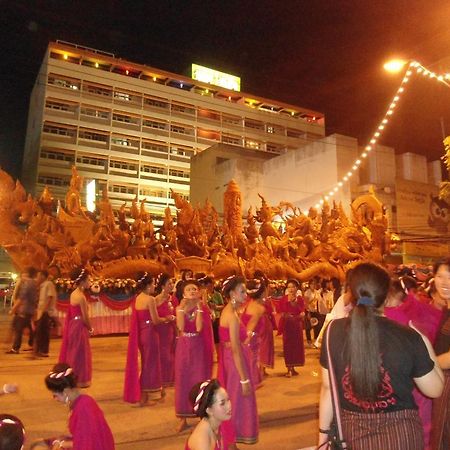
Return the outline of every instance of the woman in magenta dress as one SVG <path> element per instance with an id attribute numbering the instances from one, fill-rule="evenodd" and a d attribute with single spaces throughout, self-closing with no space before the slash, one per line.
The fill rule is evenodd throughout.
<path id="1" fill-rule="evenodd" d="M 158 316 L 163 320 L 156 326 L 156 330 L 159 336 L 160 347 L 161 369 L 162 380 L 163 386 L 173 386 L 175 373 L 174 368 L 175 355 L 176 337 L 177 333 L 175 319 L 175 309 L 178 304 L 177 300 L 172 294 L 174 286 L 170 275 L 163 273 L 157 277 L 156 292 L 156 301 Z"/>
<path id="2" fill-rule="evenodd" d="M 260 335 L 260 350 L 259 357 L 263 376 L 267 376 L 266 368 L 274 368 L 275 351 L 274 346 L 274 332 L 277 328 L 275 320 L 275 310 L 273 306 L 271 297 L 266 297 L 262 300 L 265 310 L 265 311 L 261 319 L 262 323 L 262 327 Z"/>
<path id="3" fill-rule="evenodd" d="M 385 304 L 384 313 L 386 317 L 405 326 L 409 326 L 410 322 L 434 344 L 442 318 L 442 312 L 432 306 L 418 301 L 414 294 L 417 284 L 413 278 L 405 276 L 393 281 Z M 419 415 L 423 426 L 425 450 L 430 449 L 432 410 L 432 400 L 424 395 L 415 387 L 413 393 L 414 398 L 419 410 Z"/>
<path id="4" fill-rule="evenodd" d="M 90 385 L 92 377 L 92 359 L 89 338 L 93 333 L 88 314 L 87 302 L 85 292 L 90 286 L 90 279 L 89 274 L 86 269 L 78 269 L 72 274 L 72 278 L 75 288 L 70 297 L 70 303 L 65 322 L 61 347 L 59 358 L 59 362 L 69 364 L 77 372 L 78 386 L 84 388 Z"/>
<path id="5" fill-rule="evenodd" d="M 201 334 L 202 329 L 204 325 L 204 312 L 200 305 L 201 295 L 198 283 L 194 280 L 188 280 L 184 282 L 182 289 L 182 299 L 179 306 L 176 309 L 176 322 L 179 333 L 175 355 L 175 406 L 176 416 L 181 419 L 178 428 L 179 432 L 187 428 L 187 418 L 195 416 L 188 398 L 193 385 L 207 378 L 207 359 L 208 357 L 205 346 L 205 342 Z"/>
<path id="6" fill-rule="evenodd" d="M 258 431 L 259 427 L 255 393 L 255 388 L 251 379 L 251 361 L 250 348 L 243 344 L 247 338 L 247 331 L 239 316 L 238 312 L 245 302 L 247 295 L 245 280 L 241 277 L 233 276 L 224 281 L 222 290 L 223 296 L 227 303 L 221 314 L 219 332 L 221 348 L 221 353 L 219 358 L 218 377 L 221 383 L 229 394 L 232 405 L 232 416 L 231 420 L 223 423 L 222 427 L 225 444 L 230 448 L 236 448 L 236 442 L 252 444 L 258 442 Z"/>
<path id="7" fill-rule="evenodd" d="M 195 414 L 201 419 L 189 437 L 186 443 L 185 450 L 227 450 L 222 439 L 221 428 L 221 423 L 231 419 L 231 403 L 228 395 L 224 388 L 219 384 L 218 380 L 212 379 L 197 384 L 191 389 L 190 398 Z"/>
<path id="8" fill-rule="evenodd" d="M 287 370 L 286 376 L 289 377 L 299 375 L 295 367 L 303 366 L 305 362 L 305 356 L 303 336 L 303 320 L 305 313 L 305 307 L 303 298 L 296 295 L 300 284 L 294 279 L 289 279 L 286 285 L 286 295 L 280 299 L 280 311 L 282 315 L 279 330 L 283 336 L 283 347 L 285 363 Z"/>
<path id="9" fill-rule="evenodd" d="M 160 343 L 159 336 L 156 330 L 156 325 L 162 321 L 157 312 L 154 295 L 155 284 L 153 278 L 146 272 L 141 274 L 137 282 L 138 294 L 132 307 L 132 314 L 130 325 L 124 388 L 124 400 L 130 403 L 138 403 L 141 407 L 148 403 L 149 399 L 153 401 L 164 398 L 162 383 L 160 356 Z M 140 354 L 141 370 L 139 375 L 138 353 Z"/>
<path id="10" fill-rule="evenodd" d="M 253 384 L 256 388 L 261 385 L 262 377 L 262 373 L 259 360 L 260 354 L 260 349 L 261 335 L 263 331 L 264 324 L 262 320 L 265 312 L 265 308 L 262 302 L 267 290 L 267 285 L 265 279 L 254 279 L 247 282 L 247 294 L 249 299 L 245 305 L 241 318 L 242 322 L 246 326 L 247 334 L 246 344 L 248 344 L 251 352 L 251 375 Z"/>
<path id="11" fill-rule="evenodd" d="M 59 448 L 71 448 L 74 450 L 114 450 L 115 446 L 113 436 L 102 411 L 92 397 L 82 394 L 76 389 L 77 383 L 76 373 L 69 365 L 59 362 L 45 378 L 46 387 L 52 392 L 54 398 L 58 401 L 67 405 L 70 409 L 69 424 L 69 428 L 71 435 L 69 438 L 65 437 L 58 439 L 59 444 Z M 66 447 L 64 443 L 68 444 L 70 441 L 71 447 Z M 52 448 L 56 448 L 56 441 Z"/>

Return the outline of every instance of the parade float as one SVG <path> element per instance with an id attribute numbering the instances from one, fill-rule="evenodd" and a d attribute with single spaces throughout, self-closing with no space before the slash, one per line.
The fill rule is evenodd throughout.
<path id="1" fill-rule="evenodd" d="M 231 179 L 224 195 L 224 214 L 221 221 L 215 207 L 206 199 L 204 206 L 196 207 L 173 191 L 176 215 L 167 207 L 162 225 L 157 229 L 145 207 L 145 199 L 139 202 L 137 198 L 128 205 L 124 203 L 118 211 L 114 211 L 105 190 L 98 201 L 95 214 L 88 212 L 81 202 L 82 179 L 74 165 L 70 185 L 64 202 L 55 201 L 50 190 L 46 186 L 38 200 L 27 194 L 19 181 L 15 181 L 5 172 L 0 169 L 0 244 L 8 254 L 19 272 L 29 266 L 49 270 L 54 276 L 59 292 L 58 308 L 65 310 L 71 289 L 70 272 L 81 265 L 89 270 L 94 280 L 89 297 L 92 315 L 101 319 L 96 328 L 100 334 L 127 330 L 129 307 L 133 295 L 136 275 L 145 271 L 155 275 L 165 271 L 174 277 L 184 268 L 214 276 L 218 280 L 236 274 L 252 277 L 256 270 L 261 270 L 272 280 L 292 278 L 305 281 L 315 277 L 342 279 L 348 267 L 360 260 L 367 259 L 380 262 L 389 251 L 390 239 L 387 229 L 387 220 L 383 206 L 372 192 L 357 198 L 351 205 L 351 218 L 346 214 L 341 204 L 324 202 L 320 211 L 311 207 L 306 215 L 294 205 L 284 202 L 271 207 L 261 195 L 261 204 L 253 211 L 252 207 L 242 216 L 240 187 Z"/>

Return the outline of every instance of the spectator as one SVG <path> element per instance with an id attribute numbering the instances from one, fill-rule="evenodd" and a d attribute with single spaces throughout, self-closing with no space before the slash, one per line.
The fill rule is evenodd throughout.
<path id="1" fill-rule="evenodd" d="M 344 438 L 352 450 L 370 449 L 375 450 L 393 449 L 414 450 L 423 448 L 423 430 L 412 394 L 414 383 L 429 397 L 439 397 L 443 389 L 443 374 L 436 361 L 434 352 L 428 339 L 415 330 L 403 327 L 383 316 L 383 309 L 390 284 L 389 274 L 382 268 L 372 263 L 361 263 L 354 268 L 349 281 L 354 306 L 350 318 L 338 319 L 330 324 L 325 333 L 325 342 L 330 332 L 329 349 L 335 377 L 338 381 L 337 392 L 341 409 L 341 419 Z M 320 361 L 322 366 L 322 384 L 319 413 L 319 446 L 326 444 L 333 414 L 328 368 L 328 346 L 323 344 Z"/>
<path id="2" fill-rule="evenodd" d="M 36 270 L 33 268 L 28 268 L 22 275 L 22 277 L 15 291 L 15 300 L 10 313 L 14 315 L 13 322 L 13 327 L 14 339 L 12 348 L 5 353 L 12 354 L 18 354 L 22 343 L 22 336 L 25 328 L 29 328 L 30 332 L 29 341 L 29 349 L 25 350 L 32 350 L 33 344 L 32 320 L 36 312 L 37 300 L 37 285 L 34 279 L 36 275 Z"/>
<path id="3" fill-rule="evenodd" d="M 50 329 L 55 320 L 56 310 L 56 289 L 54 283 L 49 278 L 49 273 L 45 270 L 38 271 L 37 281 L 39 284 L 39 300 L 37 310 L 37 314 L 35 338 L 35 352 L 36 356 L 47 357 L 49 356 Z"/>

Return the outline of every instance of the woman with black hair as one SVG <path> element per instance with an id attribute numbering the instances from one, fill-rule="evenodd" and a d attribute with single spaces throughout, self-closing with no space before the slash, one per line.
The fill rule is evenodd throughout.
<path id="1" fill-rule="evenodd" d="M 161 373 L 163 386 L 173 386 L 174 382 L 174 367 L 176 340 L 177 335 L 175 309 L 178 305 L 178 301 L 172 294 L 174 288 L 172 278 L 166 273 L 160 273 L 156 279 L 155 300 L 158 315 L 161 319 L 157 325 L 156 330 L 159 336 L 160 347 Z"/>
<path id="2" fill-rule="evenodd" d="M 70 411 L 69 422 L 69 430 L 72 435 L 68 438 L 66 437 L 51 441 L 52 449 L 65 448 L 71 448 L 75 450 L 114 450 L 115 446 L 113 436 L 102 411 L 93 398 L 87 395 L 81 394 L 77 387 L 77 377 L 73 369 L 68 364 L 60 363 L 54 366 L 52 370 L 45 379 L 45 383 L 47 387 L 52 393 L 54 399 L 68 406 Z"/>
<path id="3" fill-rule="evenodd" d="M 155 283 L 151 275 L 145 272 L 137 279 L 137 286 L 138 294 L 132 307 L 132 315 L 130 325 L 126 368 L 125 371 L 124 400 L 131 403 L 139 402 L 139 406 L 143 406 L 148 403 L 150 395 L 152 401 L 164 398 L 165 394 L 162 385 L 160 354 L 160 343 L 159 336 L 156 330 L 156 325 L 162 321 L 157 312 L 154 295 Z M 139 375 L 138 356 L 138 350 L 140 354 L 141 370 Z"/>
<path id="4" fill-rule="evenodd" d="M 437 303 L 446 306 L 443 311 L 443 318 L 436 338 L 435 347 L 438 363 L 444 372 L 445 380 L 444 391 L 441 397 L 434 400 L 433 409 L 431 442 L 433 450 L 447 450 L 450 446 L 450 258 L 444 258 L 435 263 L 433 268 L 435 291 L 436 289 L 435 297 Z"/>
<path id="5" fill-rule="evenodd" d="M 185 450 L 227 450 L 223 441 L 220 428 L 223 421 L 231 420 L 231 403 L 227 393 L 217 380 L 213 379 L 198 383 L 193 387 L 190 393 L 190 398 L 193 408 L 195 414 L 201 419 L 187 440 Z"/>
<path id="6" fill-rule="evenodd" d="M 279 326 L 279 331 L 283 336 L 283 348 L 285 363 L 287 370 L 286 377 L 296 376 L 298 373 L 294 367 L 303 366 L 305 362 L 305 354 L 303 336 L 303 319 L 305 316 L 305 306 L 303 298 L 296 295 L 300 285 L 296 279 L 289 279 L 286 283 L 286 295 L 280 299 L 279 308 L 282 315 Z"/>
<path id="7" fill-rule="evenodd" d="M 0 414 L 0 450 L 23 450 L 24 446 L 25 438 L 25 430 L 22 422 L 16 417 L 12 415 L 6 414 Z"/>
<path id="8" fill-rule="evenodd" d="M 437 363 L 429 340 L 414 329 L 401 326 L 383 316 L 383 309 L 390 284 L 389 274 L 381 267 L 372 263 L 361 263 L 353 269 L 349 282 L 353 307 L 350 317 L 332 321 L 326 330 L 321 352 L 322 380 L 319 414 L 319 448 L 325 447 L 333 418 L 333 411 L 330 387 L 327 339 L 329 334 L 329 348 L 333 373 L 337 382 L 337 394 L 340 406 L 343 437 L 351 450 L 382 450 L 389 449 L 418 450 L 424 447 L 422 426 L 412 392 L 415 383 L 424 394 L 430 397 L 440 397 L 443 386 L 443 375 Z"/>
<path id="9" fill-rule="evenodd" d="M 87 301 L 85 293 L 90 287 L 90 277 L 89 273 L 85 268 L 74 270 L 71 277 L 75 288 L 70 297 L 70 302 L 66 317 L 63 333 L 62 341 L 59 358 L 59 362 L 64 363 L 68 363 L 77 372 L 78 387 L 84 388 L 90 385 L 92 377 L 92 359 L 89 338 L 94 332 L 89 319 Z"/>
<path id="10" fill-rule="evenodd" d="M 261 384 L 262 378 L 262 374 L 259 361 L 260 343 L 260 338 L 264 324 L 262 318 L 265 312 L 265 308 L 262 302 L 267 292 L 267 285 L 265 279 L 254 279 L 247 282 L 247 292 L 248 300 L 244 307 L 241 317 L 242 322 L 246 326 L 247 336 L 245 343 L 248 344 L 251 352 L 251 364 L 250 368 L 253 385 L 257 388 Z"/>
<path id="11" fill-rule="evenodd" d="M 255 393 L 255 388 L 252 381 L 251 373 L 250 352 L 248 346 L 243 344 L 247 338 L 247 331 L 239 316 L 239 312 L 246 300 L 247 292 L 244 278 L 237 276 L 232 276 L 224 281 L 222 287 L 222 294 L 227 303 L 221 314 L 219 333 L 221 344 L 218 371 L 218 378 L 228 393 L 233 405 L 232 420 L 223 424 L 224 436 L 227 445 L 234 449 L 236 442 L 252 444 L 258 442 L 258 418 Z"/>
<path id="12" fill-rule="evenodd" d="M 207 360 L 209 356 L 205 345 L 205 341 L 201 333 L 204 326 L 204 311 L 201 306 L 201 294 L 198 282 L 194 280 L 186 280 L 183 285 L 182 293 L 183 297 L 179 305 L 176 309 L 176 322 L 179 333 L 175 355 L 175 406 L 176 416 L 181 419 L 177 430 L 180 432 L 187 428 L 187 418 L 195 416 L 192 411 L 188 396 L 191 389 L 194 384 L 209 377 Z"/>

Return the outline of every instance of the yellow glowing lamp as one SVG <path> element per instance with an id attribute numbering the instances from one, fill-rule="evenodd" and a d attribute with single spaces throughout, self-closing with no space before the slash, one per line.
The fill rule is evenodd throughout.
<path id="1" fill-rule="evenodd" d="M 404 68 L 407 63 L 407 61 L 400 59 L 392 59 L 384 64 L 383 67 L 387 72 L 394 73 L 398 73 Z"/>

